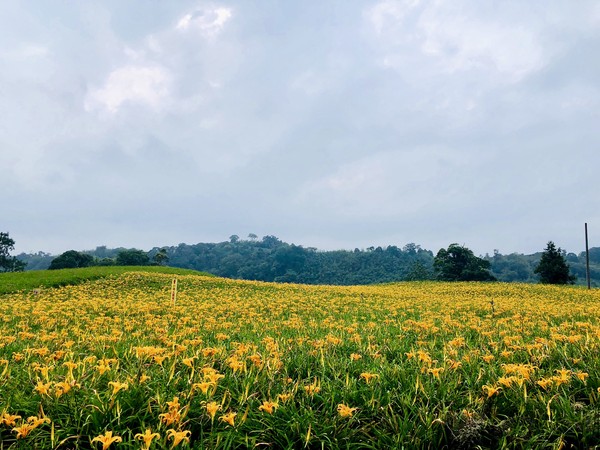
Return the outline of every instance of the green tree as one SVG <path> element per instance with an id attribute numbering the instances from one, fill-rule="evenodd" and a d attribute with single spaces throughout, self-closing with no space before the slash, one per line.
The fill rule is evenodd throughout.
<path id="1" fill-rule="evenodd" d="M 475 256 L 473 252 L 466 247 L 453 243 L 446 249 L 440 249 L 434 259 L 433 265 L 437 280 L 443 281 L 495 281 L 496 279 L 490 272 L 490 262 L 484 259 Z"/>
<path id="2" fill-rule="evenodd" d="M 168 256 L 166 248 L 162 248 L 156 253 L 152 259 L 155 264 L 161 266 L 165 264 L 169 261 L 169 256 Z"/>
<path id="3" fill-rule="evenodd" d="M 70 250 L 63 253 L 57 257 L 52 260 L 48 269 L 53 270 L 71 268 L 79 268 L 88 267 L 94 265 L 94 259 L 91 255 L 83 253 L 74 250 Z"/>
<path id="4" fill-rule="evenodd" d="M 431 276 L 430 272 L 424 264 L 420 261 L 416 260 L 410 267 L 408 274 L 404 278 L 405 281 L 419 281 L 430 280 Z"/>
<path id="5" fill-rule="evenodd" d="M 10 238 L 8 232 L 0 232 L 0 272 L 19 272 L 24 270 L 26 263 L 19 260 L 15 257 L 10 255 L 10 251 L 14 250 L 14 240 Z"/>
<path id="6" fill-rule="evenodd" d="M 150 264 L 150 259 L 146 252 L 142 250 L 134 249 L 128 250 L 123 250 L 118 253 L 116 259 L 116 266 L 144 266 Z"/>
<path id="7" fill-rule="evenodd" d="M 559 246 L 558 250 L 552 241 L 549 241 L 546 248 L 542 254 L 539 264 L 535 267 L 534 272 L 540 276 L 540 283 L 551 284 L 573 284 L 577 280 L 575 276 L 570 274 L 570 268 L 566 260 L 565 253 Z"/>

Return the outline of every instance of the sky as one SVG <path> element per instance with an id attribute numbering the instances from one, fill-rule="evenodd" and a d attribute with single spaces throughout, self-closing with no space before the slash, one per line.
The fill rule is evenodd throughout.
<path id="1" fill-rule="evenodd" d="M 323 249 L 349 249 L 415 243 L 433 251 L 457 242 L 480 255 L 498 250 L 504 254 L 541 252 L 549 240 L 575 254 L 585 250 L 584 223 L 588 223 L 591 246 L 600 246 L 600 3 L 596 1 L 506 0 L 401 1 L 308 0 L 206 1 L 112 0 L 77 2 L 27 0 L 0 3 L 0 229 L 16 241 L 15 252 L 86 250 L 101 245 L 144 249 L 188 243 L 225 241 L 232 235 L 274 235 L 287 242 Z"/>

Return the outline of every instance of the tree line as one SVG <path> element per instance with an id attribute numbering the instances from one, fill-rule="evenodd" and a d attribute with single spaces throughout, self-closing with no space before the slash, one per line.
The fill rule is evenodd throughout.
<path id="1" fill-rule="evenodd" d="M 167 264 L 174 267 L 187 268 L 231 278 L 266 281 L 345 285 L 381 283 L 399 281 L 434 280 L 527 282 L 556 282 L 557 278 L 545 277 L 545 273 L 559 268 L 559 282 L 585 284 L 585 254 L 567 253 L 550 242 L 544 251 L 532 255 L 514 254 L 503 255 L 496 251 L 491 255 L 476 257 L 468 247 L 454 244 L 435 253 L 413 243 L 398 247 L 393 245 L 350 250 L 320 251 L 315 248 L 286 243 L 271 234 L 260 239 L 251 233 L 246 240 L 234 235 L 227 241 L 216 243 L 181 244 L 168 247 L 156 247 L 149 251 L 122 248 L 112 249 L 102 246 L 90 251 L 78 252 L 72 250 L 57 257 L 44 253 L 16 255 L 19 260 L 27 263 L 27 270 L 68 267 L 81 267 L 85 265 L 156 265 Z M 600 248 L 590 248 L 591 278 L 594 286 L 600 286 Z M 544 262 L 542 269 L 538 269 L 545 255 L 550 255 L 550 263 Z"/>

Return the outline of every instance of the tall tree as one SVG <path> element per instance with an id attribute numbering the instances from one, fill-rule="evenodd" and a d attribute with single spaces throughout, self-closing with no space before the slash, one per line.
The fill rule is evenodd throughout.
<path id="1" fill-rule="evenodd" d="M 165 264 L 169 261 L 169 257 L 167 253 L 167 249 L 165 248 L 161 248 L 154 256 L 152 259 L 154 263 L 160 266 L 164 265 Z"/>
<path id="2" fill-rule="evenodd" d="M 74 250 L 70 250 L 63 253 L 57 257 L 52 260 L 50 265 L 48 269 L 51 270 L 63 269 L 72 268 L 79 268 L 88 267 L 94 265 L 94 259 L 91 255 L 83 253 Z"/>
<path id="3" fill-rule="evenodd" d="M 560 247 L 556 248 L 555 244 L 551 241 L 549 241 L 546 248 L 542 254 L 540 261 L 534 270 L 534 272 L 540 276 L 540 282 L 548 284 L 573 284 L 577 280 L 575 276 L 570 274 L 570 268 L 566 260 L 565 253 Z"/>
<path id="4" fill-rule="evenodd" d="M 24 270 L 26 264 L 19 260 L 15 257 L 10 255 L 10 251 L 14 250 L 14 240 L 10 238 L 8 232 L 0 232 L 0 272 L 19 272 Z"/>
<path id="5" fill-rule="evenodd" d="M 142 250 L 136 249 L 131 249 L 127 250 L 123 250 L 118 253 L 116 259 L 116 265 L 121 266 L 145 266 L 150 264 L 150 259 L 146 252 Z"/>
<path id="6" fill-rule="evenodd" d="M 440 249 L 434 259 L 433 266 L 436 274 L 436 278 L 441 281 L 496 281 L 495 277 L 490 272 L 490 262 L 484 259 L 475 256 L 471 250 L 454 242 L 446 249 Z"/>

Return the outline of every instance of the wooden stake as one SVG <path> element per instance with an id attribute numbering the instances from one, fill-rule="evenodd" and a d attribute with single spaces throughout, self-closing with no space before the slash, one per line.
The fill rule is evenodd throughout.
<path id="1" fill-rule="evenodd" d="M 586 271 L 587 283 L 588 289 L 591 289 L 590 268 L 589 257 L 588 236 L 588 232 L 587 223 L 585 223 L 585 237 L 586 257 Z"/>
<path id="2" fill-rule="evenodd" d="M 176 301 L 177 291 L 177 280 L 175 277 L 172 282 L 171 299 L 172 305 L 174 306 Z"/>

